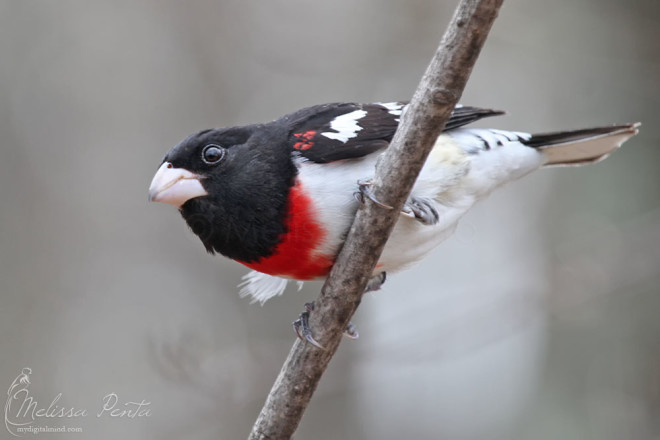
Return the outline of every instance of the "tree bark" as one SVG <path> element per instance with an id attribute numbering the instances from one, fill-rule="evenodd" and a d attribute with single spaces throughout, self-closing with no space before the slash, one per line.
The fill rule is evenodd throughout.
<path id="1" fill-rule="evenodd" d="M 378 161 L 371 189 L 376 199 L 394 208 L 387 210 L 365 198 L 366 202 L 358 211 L 344 245 L 317 300 L 310 321 L 315 339 L 323 345 L 323 350 L 298 340 L 294 344 L 250 433 L 249 439 L 288 439 L 292 437 L 324 371 L 338 348 L 342 334 L 359 304 L 366 285 L 372 274 L 389 235 L 428 155 L 460 97 L 488 33 L 504 0 L 462 0 L 457 9 L 433 58 L 416 90 L 391 143 Z"/>

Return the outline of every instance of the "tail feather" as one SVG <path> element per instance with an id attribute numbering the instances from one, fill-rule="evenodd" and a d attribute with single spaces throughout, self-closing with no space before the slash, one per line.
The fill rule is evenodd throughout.
<path id="1" fill-rule="evenodd" d="M 622 145 L 628 139 L 637 134 L 640 123 L 627 124 L 570 131 L 566 131 L 538 134 L 532 135 L 529 139 L 521 141 L 526 145 L 543 151 L 547 158 L 546 166 L 579 165 L 596 162 L 604 159 L 611 153 Z"/>

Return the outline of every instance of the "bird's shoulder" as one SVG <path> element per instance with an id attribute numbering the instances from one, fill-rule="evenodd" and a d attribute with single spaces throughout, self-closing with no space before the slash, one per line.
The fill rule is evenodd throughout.
<path id="1" fill-rule="evenodd" d="M 287 124 L 289 136 L 287 141 L 291 149 L 308 160 L 319 163 L 325 163 L 345 159 L 358 158 L 387 147 L 397 128 L 400 116 L 406 105 L 405 102 L 367 104 L 351 103 L 330 103 L 304 108 L 279 119 L 278 123 Z"/>

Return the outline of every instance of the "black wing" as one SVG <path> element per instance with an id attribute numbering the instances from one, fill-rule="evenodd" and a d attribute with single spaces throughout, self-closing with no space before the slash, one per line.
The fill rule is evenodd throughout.
<path id="1" fill-rule="evenodd" d="M 325 163 L 345 159 L 358 158 L 387 147 L 397 129 L 401 114 L 407 106 L 407 102 L 392 102 L 371 104 L 341 103 L 324 104 L 303 109 L 281 118 L 290 128 L 289 142 L 292 149 L 298 151 L 302 157 L 317 163 Z M 485 117 L 502 114 L 504 112 L 472 107 L 456 107 L 446 125 L 445 130 L 454 129 Z"/>

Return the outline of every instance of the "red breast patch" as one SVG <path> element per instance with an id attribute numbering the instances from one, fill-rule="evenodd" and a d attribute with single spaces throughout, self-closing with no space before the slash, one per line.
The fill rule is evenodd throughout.
<path id="1" fill-rule="evenodd" d="M 282 240 L 277 246 L 273 255 L 253 263 L 241 263 L 254 270 L 275 276 L 282 276 L 300 280 L 310 280 L 327 275 L 334 261 L 326 256 L 316 255 L 314 252 L 324 240 L 326 233 L 316 220 L 312 200 L 305 192 L 299 180 L 290 190 L 288 205 L 288 212 L 286 221 L 287 231 Z"/>

